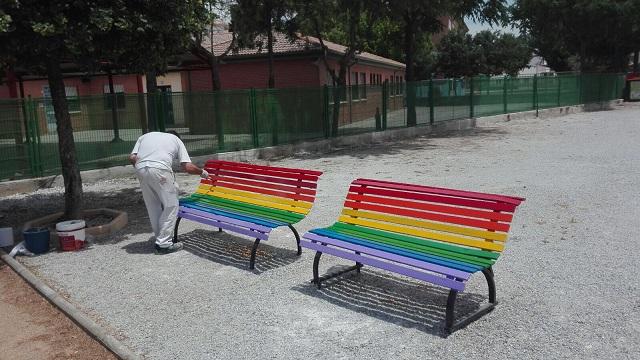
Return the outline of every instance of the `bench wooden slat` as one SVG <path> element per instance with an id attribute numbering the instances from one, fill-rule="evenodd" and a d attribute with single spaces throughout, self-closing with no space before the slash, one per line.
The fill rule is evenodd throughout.
<path id="1" fill-rule="evenodd" d="M 457 207 L 448 205 L 440 204 L 426 203 L 399 199 L 387 198 L 367 195 L 363 195 L 352 193 L 347 194 L 347 200 L 359 201 L 361 202 L 385 205 L 411 209 L 423 210 L 438 213 L 450 214 L 481 219 L 485 219 L 493 221 L 508 222 L 512 221 L 512 214 L 506 213 Z"/>
<path id="2" fill-rule="evenodd" d="M 510 227 L 509 224 L 467 218 L 430 212 L 393 207 L 372 204 L 347 200 L 343 206 L 346 208 L 370 210 L 382 213 L 399 215 L 423 219 L 468 226 L 490 230 L 508 232 Z"/>
<path id="3" fill-rule="evenodd" d="M 298 201 L 282 197 L 262 194 L 249 191 L 233 189 L 220 185 L 221 186 L 215 185 L 211 186 L 205 185 L 200 185 L 199 190 L 205 191 L 209 194 L 216 196 L 216 193 L 221 193 L 240 196 L 248 199 L 254 199 L 277 204 L 288 205 L 294 208 L 298 207 L 299 208 L 309 209 L 313 206 L 311 202 L 302 201 Z"/>
<path id="4" fill-rule="evenodd" d="M 215 186 L 250 192 L 258 193 L 266 195 L 270 195 L 282 198 L 284 198 L 312 203 L 314 201 L 314 197 L 301 195 L 279 191 L 262 188 L 258 188 L 254 187 L 241 185 L 231 182 L 223 181 L 217 181 Z"/>
<path id="5" fill-rule="evenodd" d="M 284 178 L 298 180 L 317 181 L 319 175 L 311 175 L 298 172 L 284 171 L 277 171 L 272 168 L 252 165 L 250 166 L 233 163 L 228 163 L 212 162 L 206 164 L 206 167 L 214 169 L 229 170 L 229 171 L 253 174 L 262 175 L 279 178 Z"/>
<path id="6" fill-rule="evenodd" d="M 229 214 L 215 213 L 218 219 L 232 225 L 236 225 L 265 233 L 270 232 L 273 226 L 267 226 L 253 222 L 247 221 Z M 212 213 L 205 211 L 187 207 L 184 207 L 180 210 L 184 213 L 192 214 L 196 216 L 203 217 L 208 217 Z"/>
<path id="7" fill-rule="evenodd" d="M 341 223 L 337 222 L 326 229 L 370 240 L 378 240 L 393 246 L 410 248 L 417 251 L 441 254 L 460 260 L 475 262 L 479 265 L 490 266 L 499 257 L 499 253 L 454 245 L 449 243 L 404 235 L 350 224 Z"/>
<path id="8" fill-rule="evenodd" d="M 421 280 L 452 289 L 460 291 L 464 291 L 464 282 L 431 273 L 417 270 L 416 269 L 398 265 L 394 263 L 360 255 L 355 254 L 352 252 L 326 246 L 309 241 L 304 241 L 300 243 L 310 249 L 347 259 L 364 264 L 371 265 L 376 267 Z"/>
<path id="9" fill-rule="evenodd" d="M 272 170 L 276 170 L 284 172 L 288 172 L 306 174 L 319 176 L 323 174 L 321 171 L 310 170 L 306 169 L 293 168 L 268 166 L 251 164 L 245 163 L 233 162 L 222 160 L 208 160 L 206 164 L 213 164 L 218 163 L 228 165 L 232 165 L 240 167 L 245 167 L 259 169 Z"/>
<path id="10" fill-rule="evenodd" d="M 429 262 L 421 261 L 415 258 L 401 255 L 402 254 L 392 254 L 389 259 L 400 262 L 404 264 L 418 267 L 422 269 L 435 272 L 444 275 L 452 276 L 459 279 L 466 280 L 470 277 L 473 272 L 469 272 L 435 264 Z M 323 236 L 322 234 L 310 233 L 304 236 L 304 238 L 313 241 L 318 241 L 327 244 L 345 249 L 350 249 L 361 253 L 384 258 L 389 253 L 386 251 L 377 249 L 366 246 L 361 246 L 350 242 L 346 242 L 330 236 Z"/>
<path id="11" fill-rule="evenodd" d="M 179 217 L 206 224 L 228 230 L 244 235 L 254 238 L 264 240 L 268 239 L 268 233 L 264 233 L 226 223 L 222 221 L 208 217 L 203 217 L 181 211 L 180 211 L 178 215 Z"/>
<path id="12" fill-rule="evenodd" d="M 473 199 L 501 202 L 518 205 L 526 199 L 519 197 L 494 194 L 451 189 L 421 185 L 400 183 L 382 180 L 364 179 L 357 179 L 351 184 L 370 186 L 382 187 L 390 189 L 396 189 L 415 192 L 419 192 L 436 194 Z"/>
<path id="13" fill-rule="evenodd" d="M 284 205 L 274 203 L 255 199 L 251 199 L 241 196 L 232 195 L 220 192 L 216 192 L 215 197 L 233 200 L 237 201 L 269 208 L 284 210 L 301 214 L 305 215 L 309 212 L 308 209 L 300 208 Z M 204 195 L 214 195 L 214 194 L 201 190 L 197 190 L 196 193 Z"/>
<path id="14" fill-rule="evenodd" d="M 467 246 L 486 250 L 497 251 L 502 251 L 505 246 L 501 243 L 496 243 L 473 239 L 439 233 L 431 231 L 421 230 L 384 223 L 354 218 L 347 216 L 340 216 L 339 221 L 341 222 L 364 226 L 393 232 L 447 242 L 449 243 Z"/>
<path id="15" fill-rule="evenodd" d="M 240 220 L 249 222 L 271 228 L 281 226 L 287 223 L 274 219 L 269 219 L 256 217 L 256 215 L 238 211 L 233 211 L 226 209 L 214 208 L 202 202 L 189 202 L 181 201 L 181 210 L 187 211 L 192 209 L 216 215 L 217 216 L 224 216 Z M 200 215 L 204 217 L 204 214 Z"/>
<path id="16" fill-rule="evenodd" d="M 433 230 L 483 239 L 487 239 L 505 242 L 507 237 L 505 233 L 480 230 L 452 225 L 421 220 L 420 219 L 383 214 L 359 210 L 343 209 L 342 214 L 356 218 L 363 218 L 371 220 L 375 220 L 400 225 L 405 225 L 420 228 Z"/>
<path id="17" fill-rule="evenodd" d="M 325 229 L 313 230 L 314 234 L 336 239 L 352 244 L 359 246 L 363 246 L 378 250 L 411 258 L 424 262 L 462 271 L 473 273 L 486 267 L 481 265 L 450 258 L 431 252 L 419 251 L 410 248 L 390 245 L 382 241 L 377 241 L 370 239 L 365 239 L 351 235 L 342 233 L 338 233 Z M 359 251 L 354 248 L 353 251 Z"/>
<path id="18" fill-rule="evenodd" d="M 277 220 L 286 223 L 294 223 L 300 221 L 304 216 L 300 214 L 290 212 L 281 210 L 268 208 L 227 199 L 219 198 L 211 196 L 203 195 L 196 193 L 183 200 L 188 202 L 191 198 L 199 203 L 205 203 L 212 207 L 231 210 L 230 211 L 245 213 L 258 217 Z"/>
<path id="19" fill-rule="evenodd" d="M 300 181 L 282 178 L 265 176 L 261 175 L 255 175 L 247 173 L 237 172 L 228 171 L 217 168 L 211 168 L 205 167 L 206 170 L 212 175 L 222 176 L 226 177 L 235 178 L 248 179 L 261 181 L 294 186 L 312 189 L 317 189 L 317 183 L 305 181 Z"/>
<path id="20" fill-rule="evenodd" d="M 500 203 L 471 199 L 451 197 L 439 195 L 435 195 L 423 193 L 414 193 L 405 191 L 384 189 L 357 185 L 358 186 L 351 186 L 349 190 L 350 192 L 385 196 L 390 197 L 424 201 L 428 202 L 461 206 L 473 208 L 486 209 L 490 210 L 511 212 L 515 211 L 516 205 L 499 202 Z"/>
<path id="21" fill-rule="evenodd" d="M 259 188 L 279 190 L 284 192 L 301 195 L 308 195 L 312 198 L 316 195 L 316 191 L 312 189 L 303 188 L 299 187 L 275 184 L 271 183 L 235 178 L 230 178 L 213 175 L 211 175 L 209 179 L 205 179 L 200 183 L 205 184 L 212 185 L 216 182 L 221 182 L 239 184 L 246 185 Z"/>

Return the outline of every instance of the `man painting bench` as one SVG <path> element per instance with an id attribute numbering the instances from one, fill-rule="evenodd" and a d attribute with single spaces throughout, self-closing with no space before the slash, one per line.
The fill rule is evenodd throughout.
<path id="1" fill-rule="evenodd" d="M 496 300 L 492 266 L 503 250 L 514 211 L 523 198 L 366 179 L 357 179 L 351 184 L 340 218 L 330 227 L 311 230 L 303 236 L 302 246 L 316 251 L 313 267 L 313 282 L 320 288 L 321 282 L 351 270 L 360 271 L 363 263 L 445 287 L 450 289 L 446 311 L 445 329 L 451 332 L 466 325 L 494 308 Z M 487 280 L 489 289 L 489 303 L 466 318 L 454 324 L 454 307 L 457 293 L 463 291 L 470 276 L 477 272 L 482 272 Z M 319 259 L 325 253 L 355 261 L 356 265 L 340 272 L 320 277 L 318 273 Z"/>
<path id="2" fill-rule="evenodd" d="M 300 238 L 293 225 L 303 219 L 309 212 L 315 199 L 318 178 L 323 172 L 308 170 L 254 165 L 243 163 L 216 160 L 205 163 L 205 169 L 209 174 L 208 178 L 202 180 L 195 194 L 181 200 L 174 232 L 174 242 L 178 242 L 178 227 L 182 218 L 210 225 L 240 234 L 256 238 L 251 253 L 249 268 L 254 270 L 256 253 L 260 241 L 267 240 L 272 229 L 282 226 L 290 227 L 296 239 L 298 255 L 301 255 Z"/>

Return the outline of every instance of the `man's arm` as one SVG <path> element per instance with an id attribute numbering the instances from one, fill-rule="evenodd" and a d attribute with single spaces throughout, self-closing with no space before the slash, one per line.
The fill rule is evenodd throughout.
<path id="1" fill-rule="evenodd" d="M 209 176 L 208 172 L 205 170 L 200 168 L 194 164 L 190 162 L 184 162 L 186 163 L 181 163 L 182 169 L 184 171 L 190 174 L 195 175 L 199 175 L 203 178 L 208 178 Z"/>

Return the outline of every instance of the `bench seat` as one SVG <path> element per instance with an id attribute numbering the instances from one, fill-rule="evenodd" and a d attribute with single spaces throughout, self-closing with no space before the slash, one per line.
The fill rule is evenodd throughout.
<path id="1" fill-rule="evenodd" d="M 178 227 L 182 218 L 217 227 L 220 231 L 225 230 L 256 238 L 251 254 L 249 269 L 255 269 L 255 256 L 259 242 L 268 239 L 272 229 L 283 226 L 289 227 L 295 234 L 299 256 L 301 253 L 300 238 L 293 225 L 305 218 L 314 203 L 318 178 L 322 173 L 317 171 L 255 165 L 216 160 L 206 162 L 205 168 L 210 174 L 209 179 L 203 179 L 195 193 L 181 200 L 174 235 L 174 241 L 178 241 Z"/>

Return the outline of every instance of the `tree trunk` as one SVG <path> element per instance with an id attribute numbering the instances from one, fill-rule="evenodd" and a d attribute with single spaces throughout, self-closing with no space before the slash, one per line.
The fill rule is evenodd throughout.
<path id="1" fill-rule="evenodd" d="M 209 54 L 207 56 L 209 64 L 211 70 L 212 88 L 213 92 L 221 90 L 221 84 L 219 68 L 218 64 L 218 60 L 213 55 Z"/>
<path id="2" fill-rule="evenodd" d="M 111 110 L 112 117 L 112 121 L 114 137 L 111 142 L 122 142 L 122 141 L 119 135 L 118 113 L 117 110 L 117 96 L 114 90 L 112 71 L 108 69 L 108 82 L 110 95 L 111 99 L 112 111 Z"/>
<path id="3" fill-rule="evenodd" d="M 416 96 L 414 82 L 414 74 L 415 70 L 414 65 L 415 50 L 416 46 L 415 29 L 415 19 L 407 12 L 405 15 L 405 31 L 404 40 L 406 73 L 405 71 L 406 93 L 407 119 L 407 126 L 414 126 L 417 124 L 416 113 Z"/>
<path id="4" fill-rule="evenodd" d="M 269 11 L 268 16 L 268 42 L 267 46 L 268 54 L 268 67 L 269 75 L 268 84 L 268 88 L 275 88 L 275 80 L 273 64 L 273 29 L 271 15 L 271 11 Z"/>
<path id="5" fill-rule="evenodd" d="M 157 105 L 160 100 L 157 95 L 157 87 L 156 70 L 150 70 L 146 72 L 147 100 L 147 114 L 149 130 L 152 131 L 158 131 Z"/>
<path id="6" fill-rule="evenodd" d="M 67 219 L 80 219 L 83 203 L 82 181 L 77 160 L 72 127 L 61 69 L 57 59 L 60 58 L 51 54 L 47 61 L 47 71 L 49 87 L 57 125 L 58 139 L 58 146 L 65 188 L 65 213 L 64 217 Z"/>

